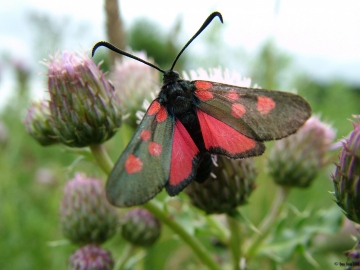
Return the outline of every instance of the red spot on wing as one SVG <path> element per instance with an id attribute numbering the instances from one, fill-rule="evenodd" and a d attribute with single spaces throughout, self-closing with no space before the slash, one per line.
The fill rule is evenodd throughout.
<path id="1" fill-rule="evenodd" d="M 151 135 L 149 130 L 143 130 L 142 132 L 141 130 L 140 136 L 143 141 L 146 141 L 150 139 Z"/>
<path id="2" fill-rule="evenodd" d="M 195 83 L 196 91 L 195 89 L 195 94 L 200 100 L 205 101 L 209 100 L 210 99 L 214 98 L 214 94 L 207 90 L 210 89 L 212 87 L 212 83 L 204 81 L 196 81 Z"/>
<path id="3" fill-rule="evenodd" d="M 256 141 L 252 139 L 247 137 L 219 120 L 205 113 L 200 110 L 197 110 L 197 113 L 205 145 L 205 147 L 209 150 L 212 148 L 220 148 L 233 155 L 242 153 L 248 151 L 252 149 L 256 146 Z"/>
<path id="4" fill-rule="evenodd" d="M 212 83 L 205 81 L 196 81 L 195 84 L 195 88 L 196 86 L 197 90 L 207 90 L 211 88 L 212 87 Z"/>
<path id="5" fill-rule="evenodd" d="M 133 174 L 141 171 L 143 167 L 143 164 L 140 158 L 135 156 L 136 155 L 130 154 L 126 160 L 125 163 L 125 169 L 128 174 Z"/>
<path id="6" fill-rule="evenodd" d="M 232 103 L 231 111 L 231 115 L 235 117 L 235 118 L 239 118 L 243 116 L 246 112 L 246 110 L 244 106 L 242 104 L 238 103 L 234 103 L 233 105 Z"/>
<path id="7" fill-rule="evenodd" d="M 180 121 L 176 121 L 174 132 L 172 147 L 171 164 L 170 169 L 170 173 L 169 184 L 173 186 L 179 185 L 182 181 L 188 178 L 191 174 L 193 170 L 193 160 L 199 152 L 197 147 L 189 134 L 183 125 Z"/>
<path id="8" fill-rule="evenodd" d="M 156 100 L 152 102 L 147 112 L 150 115 L 152 115 L 158 112 L 159 112 L 160 108 L 161 108 L 161 104 L 157 101 Z"/>
<path id="9" fill-rule="evenodd" d="M 236 90 L 233 89 L 229 91 L 226 95 L 226 97 L 232 100 L 236 100 L 239 99 L 239 95 L 236 91 Z"/>
<path id="10" fill-rule="evenodd" d="M 257 109 L 259 113 L 264 115 L 270 113 L 270 111 L 274 109 L 276 105 L 274 100 L 271 98 L 264 96 L 258 96 L 257 105 Z"/>
<path id="11" fill-rule="evenodd" d="M 159 144 L 155 142 L 150 142 L 148 148 L 150 154 L 154 156 L 159 156 L 161 154 L 162 150 L 162 146 Z"/>
<path id="12" fill-rule="evenodd" d="M 197 90 L 196 89 L 195 94 L 200 100 L 205 101 L 206 101 L 210 99 L 214 98 L 214 95 L 210 92 L 206 90 Z"/>
<path id="13" fill-rule="evenodd" d="M 167 116 L 167 112 L 164 106 L 161 106 L 159 111 L 158 112 L 156 116 L 156 120 L 159 122 L 162 122 L 166 120 Z"/>

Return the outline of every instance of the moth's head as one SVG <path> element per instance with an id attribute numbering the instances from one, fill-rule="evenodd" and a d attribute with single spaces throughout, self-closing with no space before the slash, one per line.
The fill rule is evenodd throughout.
<path id="1" fill-rule="evenodd" d="M 163 83 L 164 85 L 170 83 L 178 81 L 180 78 L 180 76 L 178 72 L 171 70 L 167 70 L 169 71 L 165 71 L 163 75 Z"/>

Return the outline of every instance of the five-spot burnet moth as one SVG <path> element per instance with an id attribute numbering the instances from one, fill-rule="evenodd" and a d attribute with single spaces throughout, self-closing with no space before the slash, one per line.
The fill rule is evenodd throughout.
<path id="1" fill-rule="evenodd" d="M 209 24 L 216 16 L 223 22 L 220 12 L 214 12 L 206 20 L 200 28 L 179 53 L 169 70 L 165 71 L 154 65 L 121 50 L 109 43 L 102 41 L 97 43 L 92 50 L 93 56 L 97 47 L 104 46 L 121 54 L 142 62 L 160 71 L 163 75 L 163 85 L 157 98 L 151 103 L 133 137 L 118 160 L 109 176 L 106 186 L 107 197 L 112 204 L 121 207 L 125 207 L 143 204 L 155 196 L 165 187 L 170 196 L 174 196 L 184 189 L 192 180 L 203 182 L 210 176 L 212 162 L 211 155 L 224 155 L 230 158 L 238 159 L 261 155 L 265 151 L 264 141 L 279 139 L 287 136 L 297 131 L 309 117 L 311 113 L 311 109 L 308 103 L 301 97 L 294 94 L 270 90 L 240 87 L 213 82 L 200 80 L 192 81 L 182 80 L 177 72 L 173 69 L 179 57 L 187 47 Z"/>

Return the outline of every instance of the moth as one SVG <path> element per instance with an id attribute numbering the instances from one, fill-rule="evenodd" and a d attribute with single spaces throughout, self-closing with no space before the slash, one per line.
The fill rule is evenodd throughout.
<path id="1" fill-rule="evenodd" d="M 117 161 L 108 178 L 106 186 L 106 191 L 108 199 L 111 203 L 119 207 L 126 207 L 143 204 L 151 199 L 165 187 L 170 196 L 175 196 L 187 186 L 193 180 L 203 182 L 210 176 L 212 163 L 211 155 L 222 155 L 235 159 L 241 159 L 260 155 L 265 151 L 264 141 L 274 140 L 283 138 L 297 131 L 311 115 L 311 109 L 308 103 L 301 97 L 294 94 L 270 90 L 242 87 L 201 80 L 190 81 L 181 79 L 178 73 L 173 70 L 176 63 L 180 56 L 187 47 L 210 23 L 217 16 L 223 24 L 222 14 L 215 12 L 208 17 L 200 28 L 186 44 L 177 56 L 169 70 L 165 71 L 156 66 L 117 48 L 108 42 L 102 41 L 95 44 L 92 51 L 93 56 L 98 47 L 103 46 L 123 55 L 130 57 L 154 68 L 163 73 L 163 84 L 157 97 L 150 105 L 131 140 Z"/>

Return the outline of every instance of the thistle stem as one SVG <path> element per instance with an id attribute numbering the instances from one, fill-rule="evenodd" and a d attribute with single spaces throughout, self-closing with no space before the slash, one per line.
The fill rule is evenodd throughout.
<path id="1" fill-rule="evenodd" d="M 116 263 L 114 269 L 117 270 L 121 270 L 125 269 L 125 267 L 127 263 L 133 254 L 136 249 L 137 248 L 133 245 L 131 244 L 127 244 L 123 252 L 121 257 L 120 258 Z"/>
<path id="2" fill-rule="evenodd" d="M 142 206 L 144 207 L 165 224 L 174 232 L 186 243 L 190 246 L 195 253 L 202 262 L 210 269 L 219 270 L 220 268 L 203 245 L 201 243 L 198 239 L 191 235 L 175 220 L 163 211 L 153 201 L 149 201 Z"/>
<path id="3" fill-rule="evenodd" d="M 93 155 L 99 166 L 107 175 L 109 175 L 112 169 L 113 165 L 113 163 L 108 154 L 103 144 L 98 144 L 100 145 L 91 145 L 90 148 Z"/>
<path id="4" fill-rule="evenodd" d="M 144 207 L 165 224 L 185 242 L 195 253 L 202 262 L 210 269 L 219 270 L 220 268 L 217 264 L 213 259 L 202 243 L 196 238 L 188 233 L 179 223 L 167 214 L 153 201 L 149 201 L 142 206 Z M 112 169 L 113 164 L 106 150 L 103 145 L 94 145 L 89 147 L 93 154 L 101 169 L 108 175 Z"/>
<path id="5" fill-rule="evenodd" d="M 241 245 L 242 245 L 241 241 L 240 226 L 239 222 L 230 216 L 226 214 L 227 221 L 231 234 L 229 238 L 230 252 L 231 250 L 233 265 L 233 270 L 240 270 L 240 259 L 242 255 Z"/>
<path id="6" fill-rule="evenodd" d="M 291 189 L 280 186 L 279 188 L 272 205 L 270 212 L 261 223 L 259 226 L 259 229 L 261 233 L 256 235 L 254 240 L 250 243 L 249 247 L 245 250 L 245 257 L 249 259 L 254 256 L 255 256 L 258 249 L 261 244 L 268 235 L 270 231 L 277 221 L 277 218 L 281 213 L 284 206 L 290 190 Z"/>
<path id="7" fill-rule="evenodd" d="M 230 238 L 230 232 L 217 220 L 215 220 L 213 215 L 207 215 L 206 217 L 205 215 L 206 221 L 210 227 L 214 228 L 215 231 L 216 229 L 216 237 L 218 237 L 221 242 L 226 243 L 227 243 L 229 238 Z"/>

